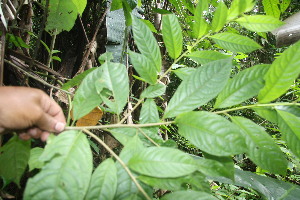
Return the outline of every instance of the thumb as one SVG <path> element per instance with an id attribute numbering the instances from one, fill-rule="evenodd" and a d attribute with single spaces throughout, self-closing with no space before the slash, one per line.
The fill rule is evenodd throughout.
<path id="1" fill-rule="evenodd" d="M 57 120 L 57 119 L 50 115 L 46 113 L 43 113 L 43 114 L 40 118 L 36 124 L 37 127 L 45 131 L 59 133 L 63 131 L 65 127 L 66 124 L 63 122 Z"/>

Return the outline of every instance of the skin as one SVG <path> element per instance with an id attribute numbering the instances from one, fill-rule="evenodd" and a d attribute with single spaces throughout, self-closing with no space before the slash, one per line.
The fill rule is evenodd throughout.
<path id="1" fill-rule="evenodd" d="M 39 137 L 42 141 L 46 141 L 50 133 L 59 133 L 63 131 L 66 124 L 66 120 L 62 110 L 60 106 L 44 92 L 38 89 L 31 88 L 25 87 L 18 87 L 7 86 L 3 87 L 0 87 L 0 133 L 3 134 L 8 132 L 15 131 L 18 133 L 20 138 L 26 140 L 33 138 L 38 139 Z"/>

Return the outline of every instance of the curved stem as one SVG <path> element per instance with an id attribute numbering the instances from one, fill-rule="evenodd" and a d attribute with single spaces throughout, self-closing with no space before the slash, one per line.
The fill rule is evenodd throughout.
<path id="1" fill-rule="evenodd" d="M 114 153 L 115 152 L 111 150 L 110 147 L 105 144 L 101 139 L 91 132 L 86 129 L 82 129 L 86 134 L 93 138 L 107 150 L 121 165 L 125 170 L 128 174 L 139 190 L 144 196 L 147 200 L 152 200 L 152 198 L 148 196 L 148 195 L 138 182 L 134 175 L 132 173 L 127 166 L 120 158 L 119 156 Z"/>
<path id="2" fill-rule="evenodd" d="M 117 128 L 139 128 L 148 127 L 164 125 L 168 125 L 174 123 L 174 121 L 170 121 L 168 122 L 157 123 L 139 124 L 115 124 L 107 125 L 91 126 L 73 127 L 66 127 L 65 130 L 76 130 L 93 129 L 100 129 Z"/>
<path id="3" fill-rule="evenodd" d="M 267 107 L 284 106 L 288 106 L 295 105 L 300 106 L 300 103 L 292 103 L 282 102 L 280 103 L 281 102 L 277 103 L 263 104 L 258 104 L 250 105 L 234 108 L 218 111 L 212 112 L 216 114 L 221 114 L 230 112 L 239 110 L 252 108 L 259 107 Z"/>

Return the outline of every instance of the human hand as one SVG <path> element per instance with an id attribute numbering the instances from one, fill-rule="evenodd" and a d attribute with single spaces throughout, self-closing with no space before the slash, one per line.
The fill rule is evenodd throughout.
<path id="1" fill-rule="evenodd" d="M 51 132 L 58 133 L 63 131 L 66 124 L 66 120 L 64 116 L 63 112 L 59 105 L 44 92 L 38 89 L 23 87 L 17 87 L 7 86 L 3 87 L 0 87 L 0 133 L 3 133 L 8 130 L 17 130 L 21 139 L 27 140 L 31 138 L 39 138 L 43 141 L 46 141 Z"/>

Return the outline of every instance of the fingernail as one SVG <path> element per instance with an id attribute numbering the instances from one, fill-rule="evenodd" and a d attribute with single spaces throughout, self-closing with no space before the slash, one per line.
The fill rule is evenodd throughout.
<path id="1" fill-rule="evenodd" d="M 62 132 L 64 130 L 65 126 L 65 124 L 61 122 L 57 122 L 59 123 L 56 123 L 55 127 L 55 131 L 60 132 Z"/>

